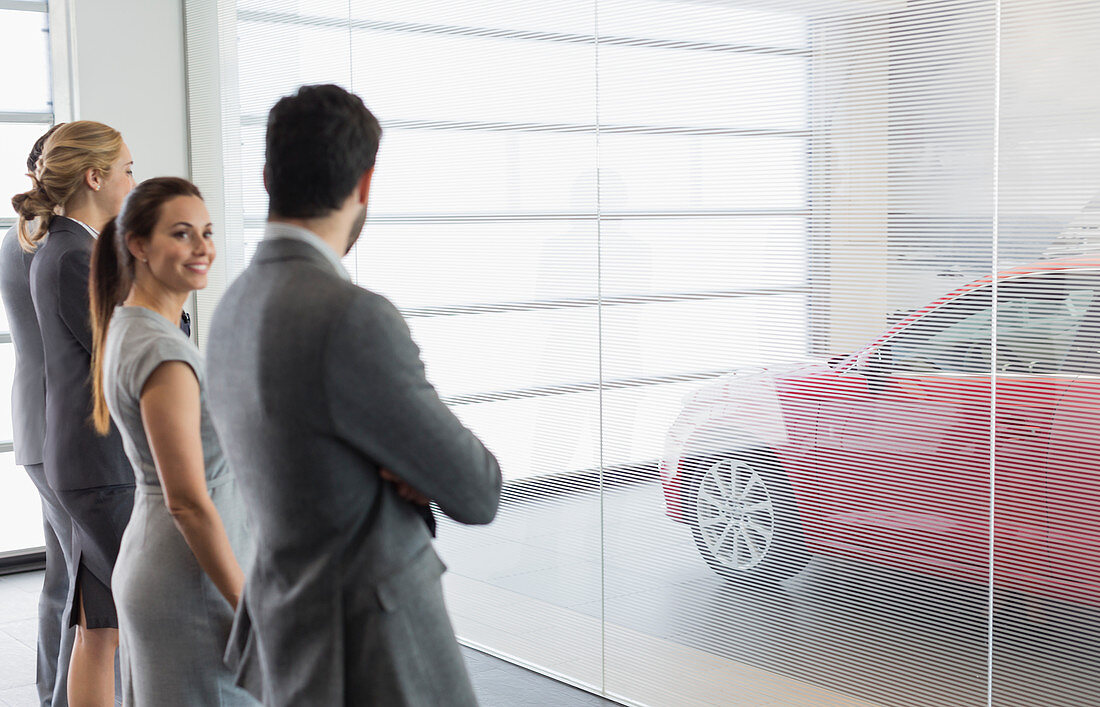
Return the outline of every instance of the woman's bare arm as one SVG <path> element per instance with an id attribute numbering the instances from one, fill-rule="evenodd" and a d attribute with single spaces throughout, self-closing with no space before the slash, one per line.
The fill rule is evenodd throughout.
<path id="1" fill-rule="evenodd" d="M 231 548 L 223 523 L 209 495 L 206 485 L 201 429 L 200 389 L 195 373 L 189 365 L 180 361 L 169 361 L 162 364 L 150 375 L 142 391 L 140 405 L 143 424 L 164 492 L 166 505 L 176 524 L 200 565 L 226 599 L 235 608 L 243 587 L 244 576 Z"/>

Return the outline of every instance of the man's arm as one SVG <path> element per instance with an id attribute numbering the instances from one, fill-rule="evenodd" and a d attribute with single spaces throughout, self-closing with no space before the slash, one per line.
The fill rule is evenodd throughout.
<path id="1" fill-rule="evenodd" d="M 495 458 L 473 434 L 449 410 L 426 379 L 419 352 L 402 317 L 392 305 L 382 297 L 364 292 L 354 297 L 328 338 L 324 376 L 329 410 L 338 434 L 370 459 L 437 504 L 449 516 L 462 523 L 479 524 L 491 522 L 497 511 L 501 486 L 501 471 Z"/>

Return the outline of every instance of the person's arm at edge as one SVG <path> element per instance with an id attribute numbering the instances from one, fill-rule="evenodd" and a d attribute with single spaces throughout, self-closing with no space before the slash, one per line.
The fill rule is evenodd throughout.
<path id="1" fill-rule="evenodd" d="M 143 424 L 164 492 L 165 503 L 175 523 L 200 565 L 229 603 L 236 608 L 244 582 L 244 575 L 231 547 L 222 521 L 206 487 L 204 460 L 201 432 L 201 409 L 199 384 L 193 369 L 184 361 L 166 361 L 158 366 L 146 381 L 141 394 L 141 412 Z"/>

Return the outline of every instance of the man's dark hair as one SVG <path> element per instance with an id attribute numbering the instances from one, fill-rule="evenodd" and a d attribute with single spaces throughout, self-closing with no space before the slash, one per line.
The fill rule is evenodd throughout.
<path id="1" fill-rule="evenodd" d="M 27 163 L 28 172 L 34 174 L 36 170 L 37 162 L 43 152 L 46 141 L 53 133 L 65 123 L 59 123 L 51 127 L 51 128 L 36 140 L 28 156 Z"/>
<path id="2" fill-rule="evenodd" d="M 359 97 L 338 86 L 329 84 L 302 86 L 296 94 L 281 98 L 270 111 L 267 124 L 265 177 L 270 200 L 270 215 L 291 218 L 314 218 L 323 216 L 340 207 L 365 172 L 374 166 L 381 135 L 381 125 Z"/>

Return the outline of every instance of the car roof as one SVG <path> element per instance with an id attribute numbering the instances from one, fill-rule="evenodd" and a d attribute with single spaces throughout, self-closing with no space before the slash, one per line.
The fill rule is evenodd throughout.
<path id="1" fill-rule="evenodd" d="M 995 276 L 998 281 L 1026 275 L 1066 271 L 1087 270 L 1096 270 L 1100 273 L 1100 254 L 1090 254 L 1055 259 L 1038 261 L 1026 264 L 1012 266 L 999 270 Z M 921 307 L 917 311 L 924 311 L 930 308 L 990 282 L 994 279 L 992 275 L 986 275 L 966 283 Z"/>
<path id="2" fill-rule="evenodd" d="M 1100 269 L 1100 254 L 1087 254 L 1040 261 L 1004 269 L 999 272 L 1000 277 L 1039 272 L 1046 272 L 1054 270 L 1083 269 L 1094 268 Z"/>

